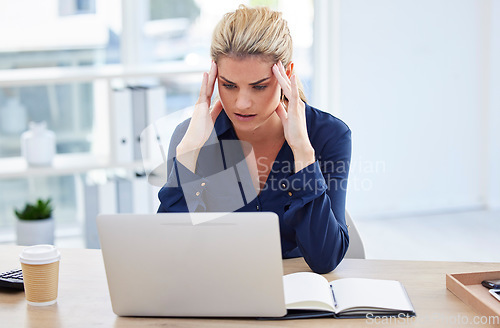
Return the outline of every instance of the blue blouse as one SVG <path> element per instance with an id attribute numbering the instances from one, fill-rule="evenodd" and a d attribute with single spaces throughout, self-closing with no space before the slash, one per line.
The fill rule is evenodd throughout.
<path id="1" fill-rule="evenodd" d="M 176 129 L 170 142 L 167 169 L 169 173 L 166 185 L 159 191 L 160 206 L 157 212 L 218 211 L 272 211 L 279 215 L 282 253 L 283 258 L 303 257 L 313 271 L 320 273 L 330 272 L 339 264 L 347 251 L 349 240 L 345 219 L 345 209 L 347 182 L 351 155 L 351 132 L 347 125 L 339 119 L 306 104 L 306 121 L 309 138 L 315 152 L 316 161 L 299 172 L 294 173 L 294 157 L 291 149 L 285 140 L 273 164 L 265 186 L 258 195 L 251 183 L 241 147 L 231 122 L 223 110 L 219 115 L 212 136 L 199 153 L 195 175 L 175 159 L 175 150 L 186 131 L 190 120 L 182 122 Z"/>

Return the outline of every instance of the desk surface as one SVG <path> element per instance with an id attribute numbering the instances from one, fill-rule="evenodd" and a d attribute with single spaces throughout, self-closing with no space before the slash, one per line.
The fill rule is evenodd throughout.
<path id="1" fill-rule="evenodd" d="M 112 311 L 102 259 L 100 250 L 72 249 L 61 249 L 61 256 L 58 304 L 52 306 L 36 308 L 27 305 L 23 293 L 0 289 L 0 319 L 3 327 L 35 327 L 40 328 L 51 327 L 160 327 L 164 326 L 187 327 L 248 327 L 252 326 L 269 327 L 285 326 L 302 327 L 365 327 L 369 326 L 380 327 L 493 327 L 493 325 L 477 325 L 482 318 L 447 290 L 445 284 L 445 274 L 449 273 L 500 270 L 500 263 L 425 262 L 417 261 L 362 260 L 346 259 L 332 272 L 324 276 L 329 280 L 350 277 L 358 277 L 400 280 L 406 288 L 417 313 L 417 318 L 403 319 L 404 318 L 376 322 L 374 319 L 314 319 L 271 321 L 262 321 L 251 319 L 207 319 L 161 318 L 129 318 L 117 317 Z M 6 271 L 20 266 L 18 260 L 21 247 L 13 246 L 0 246 L 0 272 Z M 302 271 L 310 271 L 303 259 L 284 260 L 284 274 Z"/>

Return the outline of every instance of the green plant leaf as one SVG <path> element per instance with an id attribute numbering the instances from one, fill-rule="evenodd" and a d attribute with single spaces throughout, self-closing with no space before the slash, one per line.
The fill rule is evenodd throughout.
<path id="1" fill-rule="evenodd" d="M 46 199 L 48 200 L 38 199 L 34 204 L 28 203 L 25 206 L 23 210 L 14 209 L 15 216 L 22 220 L 41 220 L 46 219 L 51 217 L 52 215 L 53 208 L 51 204 L 51 198 Z"/>

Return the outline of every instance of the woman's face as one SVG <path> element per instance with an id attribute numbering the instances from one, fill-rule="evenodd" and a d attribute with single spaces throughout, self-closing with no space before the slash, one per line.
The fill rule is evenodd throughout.
<path id="1" fill-rule="evenodd" d="M 225 111 L 237 131 L 243 131 L 248 132 L 253 131 L 261 127 L 272 127 L 275 122 L 280 120 L 275 111 L 280 101 L 281 88 L 277 80 L 272 71 L 272 67 L 274 63 L 261 56 L 250 56 L 243 58 L 236 58 L 224 56 L 218 59 L 218 82 L 219 94 Z"/>

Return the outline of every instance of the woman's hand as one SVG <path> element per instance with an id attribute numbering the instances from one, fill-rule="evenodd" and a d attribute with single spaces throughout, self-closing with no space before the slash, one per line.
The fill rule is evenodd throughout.
<path id="1" fill-rule="evenodd" d="M 295 172 L 299 171 L 311 164 L 315 162 L 315 157 L 314 150 L 310 142 L 307 131 L 305 112 L 305 104 L 300 98 L 297 83 L 296 76 L 292 75 L 290 80 L 281 61 L 279 61 L 272 69 L 288 101 L 285 110 L 285 104 L 281 103 L 277 107 L 276 112 L 283 124 L 285 137 L 294 154 L 295 168 Z"/>
<path id="2" fill-rule="evenodd" d="M 209 73 L 204 72 L 202 83 L 198 100 L 195 106 L 193 114 L 186 133 L 176 149 L 176 156 L 178 161 L 193 172 L 195 171 L 196 163 L 200 149 L 208 139 L 214 127 L 214 122 L 222 110 L 222 105 L 220 100 L 215 103 L 213 109 L 210 110 L 211 100 L 217 76 L 217 65 L 213 61 Z"/>

